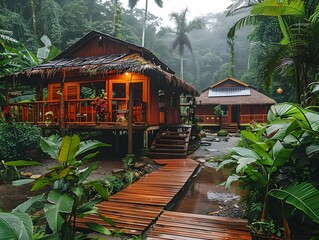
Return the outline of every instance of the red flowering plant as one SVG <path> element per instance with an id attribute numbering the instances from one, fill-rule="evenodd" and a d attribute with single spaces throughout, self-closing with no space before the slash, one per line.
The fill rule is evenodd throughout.
<path id="1" fill-rule="evenodd" d="M 105 119 L 105 116 L 108 109 L 108 104 L 107 99 L 106 97 L 100 98 L 102 97 L 96 97 L 92 103 L 91 104 L 96 111 L 97 116 L 97 120 L 102 121 L 106 120 Z"/>
<path id="2" fill-rule="evenodd" d="M 11 109 L 9 105 L 2 107 L 2 117 L 4 118 L 5 122 L 10 123 L 12 123 L 13 118 L 13 114 L 11 113 Z"/>

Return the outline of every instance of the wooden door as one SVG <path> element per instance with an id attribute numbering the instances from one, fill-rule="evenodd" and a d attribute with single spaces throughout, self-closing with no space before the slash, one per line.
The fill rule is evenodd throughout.
<path id="1" fill-rule="evenodd" d="M 67 119 L 67 121 L 71 122 L 75 122 L 77 113 L 80 111 L 80 106 L 81 102 L 76 101 L 80 99 L 80 87 L 79 83 L 66 83 L 65 86 L 64 94 L 64 98 L 66 101 L 67 108 L 66 109 L 67 115 L 66 113 Z"/>

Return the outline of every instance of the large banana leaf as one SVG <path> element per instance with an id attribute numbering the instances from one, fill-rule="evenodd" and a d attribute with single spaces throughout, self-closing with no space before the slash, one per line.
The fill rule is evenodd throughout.
<path id="1" fill-rule="evenodd" d="M 13 213 L 6 213 L 0 212 L 0 235 L 1 239 L 26 240 L 32 240 L 33 232 L 33 224 L 31 219 L 29 215 L 25 213 L 21 213 L 17 212 Z"/>
<path id="2" fill-rule="evenodd" d="M 29 212 L 35 208 L 39 205 L 43 205 L 44 201 L 45 202 L 46 198 L 43 193 L 42 195 L 40 195 L 34 196 L 30 198 L 26 201 L 19 205 L 14 209 L 11 211 L 16 212 L 21 212 L 26 213 L 24 212 Z"/>
<path id="3" fill-rule="evenodd" d="M 61 217 L 61 213 L 69 213 L 72 211 L 74 200 L 66 194 L 61 194 L 55 190 L 51 190 L 48 196 L 48 202 L 53 203 L 51 204 L 45 204 L 44 208 L 44 212 L 48 223 L 50 227 L 53 232 L 59 232 L 64 222 L 64 220 L 62 216 Z"/>
<path id="4" fill-rule="evenodd" d="M 59 154 L 58 159 L 59 162 L 63 163 L 71 161 L 75 157 L 77 152 L 79 149 L 80 141 L 80 137 L 77 135 L 73 135 L 72 137 L 68 136 L 65 136 L 63 140 L 61 145 Z"/>
<path id="5" fill-rule="evenodd" d="M 103 143 L 99 141 L 95 140 L 87 140 L 89 141 L 84 141 L 80 142 L 79 150 L 76 152 L 75 157 L 87 152 L 88 151 L 92 150 L 98 147 L 108 147 L 112 145 L 104 143 Z"/>
<path id="6" fill-rule="evenodd" d="M 58 155 L 60 147 L 62 142 L 62 138 L 61 138 L 57 135 L 51 135 L 50 137 L 46 138 L 42 137 L 40 141 L 40 146 L 43 152 L 47 154 L 52 158 L 56 160 L 58 159 Z"/>
<path id="7" fill-rule="evenodd" d="M 274 197 L 294 206 L 303 212 L 312 220 L 319 223 L 319 190 L 315 188 L 312 184 L 304 182 L 300 183 L 294 183 L 282 189 L 272 189 L 267 195 Z"/>
<path id="8" fill-rule="evenodd" d="M 277 104 L 272 106 L 268 113 L 268 121 L 272 122 L 279 118 L 293 118 L 297 120 L 301 128 L 315 131 L 319 131 L 319 115 L 315 112 L 308 109 L 301 108 L 301 107 L 296 104 L 288 103 L 280 103 L 282 104 Z"/>

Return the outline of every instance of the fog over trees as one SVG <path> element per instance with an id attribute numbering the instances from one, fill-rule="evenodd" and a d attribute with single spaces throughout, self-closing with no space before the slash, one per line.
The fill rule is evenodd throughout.
<path id="1" fill-rule="evenodd" d="M 192 84 L 200 91 L 230 75 L 247 83 L 278 100 L 294 100 L 294 94 L 288 92 L 292 85 L 287 81 L 282 80 L 273 82 L 267 85 L 262 79 L 260 61 L 265 58 L 271 49 L 269 43 L 279 43 L 282 37 L 278 22 L 271 18 L 261 21 L 237 31 L 234 41 L 234 60 L 232 65 L 231 48 L 228 41 L 227 34 L 230 28 L 240 19 L 250 13 L 237 14 L 227 17 L 226 12 L 213 14 L 208 14 L 201 16 L 200 20 L 203 24 L 202 29 L 195 29 L 187 34 L 192 47 L 192 52 L 186 47 L 183 53 L 184 72 L 183 79 Z M 0 29 L 14 32 L 12 37 L 25 45 L 27 49 L 36 54 L 37 49 L 44 46 L 40 39 L 45 34 L 50 38 L 54 46 L 61 50 L 65 49 L 91 30 L 97 30 L 141 46 L 141 41 L 143 29 L 144 9 L 139 9 L 135 7 L 131 9 L 126 8 L 117 0 L 102 1 L 98 0 L 31 0 L 27 1 L 11 0 L 0 0 Z M 164 25 L 160 17 L 148 12 L 145 34 L 145 48 L 150 50 L 170 67 L 180 76 L 181 58 L 177 51 L 173 51 L 173 45 L 176 35 L 167 33 L 168 26 Z M 277 96 L 274 91 L 280 86 L 287 88 L 283 95 Z M 191 19 L 186 15 L 187 22 L 196 21 L 199 19 Z"/>

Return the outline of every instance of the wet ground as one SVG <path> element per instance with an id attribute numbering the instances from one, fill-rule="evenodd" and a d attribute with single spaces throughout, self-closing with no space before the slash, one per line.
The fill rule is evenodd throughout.
<path id="1" fill-rule="evenodd" d="M 227 217 L 234 217 L 241 218 L 243 213 L 243 208 L 239 202 L 240 197 L 236 191 L 236 187 L 231 187 L 230 189 L 226 189 L 222 186 L 217 186 L 221 183 L 226 180 L 226 175 L 221 171 L 216 171 L 215 169 L 218 163 L 209 160 L 220 158 L 229 153 L 231 147 L 235 147 L 240 138 L 235 137 L 226 138 L 218 138 L 214 135 L 208 135 L 207 138 L 202 139 L 206 144 L 202 146 L 191 155 L 189 157 L 202 163 L 202 166 L 200 171 L 194 178 L 188 190 L 177 204 L 173 210 L 175 211 L 200 214 L 208 214 Z"/>
<path id="2" fill-rule="evenodd" d="M 29 197 L 40 194 L 45 190 L 33 192 L 30 191 L 33 184 L 31 184 L 15 187 L 10 183 L 6 183 L 4 184 L 0 184 L 0 209 L 4 211 L 10 211 L 23 202 Z M 98 161 L 99 165 L 99 168 L 93 172 L 90 177 L 90 180 L 99 179 L 106 179 L 107 175 L 110 175 L 112 170 L 116 169 L 123 168 L 123 163 L 120 157 L 116 157 L 112 156 L 108 153 L 101 152 L 95 161 Z M 42 154 L 39 159 L 33 158 L 33 160 L 41 162 L 43 164 L 36 166 L 21 168 L 20 170 L 24 172 L 32 173 L 33 175 L 42 174 L 48 171 L 49 168 L 57 165 L 57 162 Z M 94 162 L 92 159 L 87 165 Z"/>

